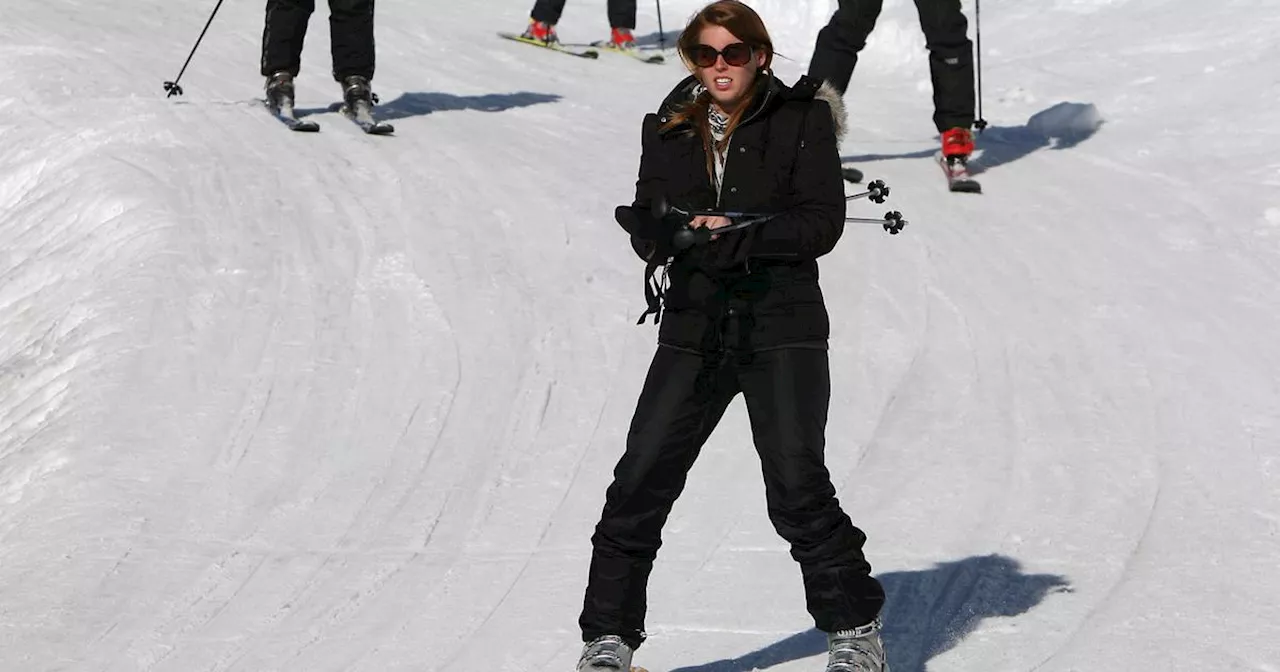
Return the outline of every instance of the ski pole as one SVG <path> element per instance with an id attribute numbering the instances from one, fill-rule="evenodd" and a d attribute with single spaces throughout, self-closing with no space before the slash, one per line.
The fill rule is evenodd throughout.
<path id="1" fill-rule="evenodd" d="M 661 8 L 660 0 L 655 0 L 657 11 L 657 15 L 659 27 L 660 50 L 665 50 L 665 37 L 663 28 Z"/>
<path id="2" fill-rule="evenodd" d="M 884 218 L 880 219 L 855 217 L 846 217 L 844 221 L 854 223 L 864 223 L 881 224 L 886 231 L 893 235 L 895 235 L 901 231 L 908 222 L 903 217 L 900 212 L 892 211 L 885 214 Z"/>
<path id="3" fill-rule="evenodd" d="M 706 210 L 700 211 L 683 209 L 670 203 L 665 196 L 660 196 L 652 202 L 651 212 L 655 219 L 663 219 L 669 214 L 674 213 L 689 218 L 700 216 L 715 216 L 735 218 L 740 217 L 754 217 L 767 216 L 766 213 L 754 213 Z"/>
<path id="4" fill-rule="evenodd" d="M 771 215 L 736 223 L 715 229 L 710 229 L 703 227 L 694 228 L 687 224 L 683 225 L 673 234 L 672 243 L 676 249 L 683 250 L 700 243 L 705 243 L 710 240 L 711 236 L 747 227 L 770 219 L 777 215 Z"/>
<path id="5" fill-rule="evenodd" d="M 783 213 L 758 213 L 727 211 L 699 211 L 685 210 L 668 202 L 664 196 L 659 196 L 652 204 L 651 214 L 657 219 L 662 219 L 673 213 L 690 220 L 697 216 L 720 217 L 740 220 L 723 227 L 708 229 L 704 227 L 693 228 L 687 222 L 681 225 L 673 235 L 673 245 L 681 251 L 696 244 L 707 242 L 711 236 L 742 229 L 771 220 Z M 897 235 L 908 223 L 898 211 L 890 211 L 882 218 L 847 217 L 843 220 L 847 223 L 865 223 L 880 224 L 888 233 Z M 867 191 L 847 197 L 846 201 L 866 197 L 875 202 L 882 203 L 888 197 L 889 189 L 880 179 L 870 183 Z"/>
<path id="6" fill-rule="evenodd" d="M 980 0 L 975 0 L 975 21 L 977 44 L 976 43 L 977 59 L 977 68 L 978 120 L 974 123 L 980 134 L 988 125 L 983 117 L 982 108 L 982 61 L 980 15 Z"/>
<path id="7" fill-rule="evenodd" d="M 754 218 L 741 221 L 722 227 L 711 229 L 704 227 L 694 228 L 686 224 L 680 227 L 673 235 L 672 242 L 674 247 L 679 250 L 683 250 L 696 244 L 707 242 L 711 236 L 746 228 L 776 218 L 778 214 L 758 216 Z M 881 219 L 857 217 L 847 217 L 843 220 L 847 223 L 860 223 L 879 224 L 890 234 L 895 235 L 903 229 L 907 222 L 898 211 L 890 211 Z"/>
<path id="8" fill-rule="evenodd" d="M 217 13 L 223 1 L 219 0 L 205 25 L 205 26 L 188 56 L 175 80 L 164 82 L 164 88 L 168 93 L 166 97 L 171 97 L 175 95 L 183 95 L 183 90 L 178 84 L 190 61 Z"/>
<path id="9" fill-rule="evenodd" d="M 845 201 L 851 201 L 860 198 L 866 197 L 870 200 L 877 203 L 883 203 L 886 199 L 889 193 L 889 189 L 882 180 L 876 180 L 868 184 L 868 190 L 863 192 L 846 197 Z"/>
<path id="10" fill-rule="evenodd" d="M 779 213 L 770 215 L 761 215 L 722 227 L 711 229 L 704 227 L 694 228 L 687 224 L 681 226 L 673 235 L 672 242 L 674 247 L 679 250 L 683 250 L 696 244 L 707 242 L 712 235 L 718 235 L 762 223 L 777 217 Z M 848 223 L 862 223 L 879 224 L 890 234 L 895 235 L 903 229 L 907 222 L 898 211 L 890 211 L 881 219 L 857 217 L 846 217 L 844 221 Z"/>
<path id="11" fill-rule="evenodd" d="M 653 202 L 652 213 L 655 218 L 661 219 L 672 212 L 690 218 L 700 216 L 738 218 L 759 218 L 776 216 L 766 213 L 760 213 L 706 210 L 699 211 L 693 210 L 685 210 L 671 204 L 663 196 Z M 883 203 L 887 198 L 890 192 L 889 187 L 881 180 L 875 180 L 869 183 L 866 191 L 846 197 L 846 202 L 865 197 L 876 203 Z"/>

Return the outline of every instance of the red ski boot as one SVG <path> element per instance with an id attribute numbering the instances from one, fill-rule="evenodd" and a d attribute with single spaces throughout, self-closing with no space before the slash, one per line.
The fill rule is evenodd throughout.
<path id="1" fill-rule="evenodd" d="M 942 132 L 942 148 L 943 156 L 947 158 L 957 156 L 967 160 L 974 150 L 975 146 L 973 133 L 968 129 L 959 127 L 955 127 Z"/>
<path id="2" fill-rule="evenodd" d="M 942 132 L 942 149 L 938 159 L 947 177 L 950 191 L 958 192 L 981 193 L 981 185 L 969 175 L 967 162 L 975 147 L 973 134 L 968 128 L 955 127 Z"/>
<path id="3" fill-rule="evenodd" d="M 605 46 L 621 50 L 635 49 L 636 45 L 635 40 L 630 29 L 617 27 L 613 27 L 611 31 L 611 39 Z"/>
<path id="4" fill-rule="evenodd" d="M 543 22 L 530 19 L 529 26 L 521 36 L 523 38 L 540 42 L 545 45 L 552 45 L 559 44 L 559 39 L 555 30 L 554 25 Z"/>

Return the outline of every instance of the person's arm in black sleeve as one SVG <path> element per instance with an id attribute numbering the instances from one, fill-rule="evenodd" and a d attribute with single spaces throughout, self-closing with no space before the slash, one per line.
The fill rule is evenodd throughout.
<path id="1" fill-rule="evenodd" d="M 655 200 L 662 196 L 665 188 L 665 167 L 662 159 L 658 131 L 658 115 L 651 113 L 646 115 L 642 124 L 642 150 L 638 178 L 636 184 L 636 194 L 632 206 L 638 226 L 630 230 L 632 247 L 640 258 L 647 261 L 656 253 L 659 247 L 657 238 L 662 235 L 662 227 L 651 216 L 652 206 Z"/>
<path id="2" fill-rule="evenodd" d="M 747 252 L 748 258 L 795 260 L 815 259 L 832 251 L 844 231 L 846 203 L 839 151 L 830 106 L 824 101 L 817 101 L 808 115 L 793 175 L 793 187 L 797 197 L 792 206 L 775 218 L 756 225 Z"/>

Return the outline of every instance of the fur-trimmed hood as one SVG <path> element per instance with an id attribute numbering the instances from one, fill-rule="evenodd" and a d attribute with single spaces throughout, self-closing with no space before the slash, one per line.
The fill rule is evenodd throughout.
<path id="1" fill-rule="evenodd" d="M 842 141 L 847 131 L 847 110 L 841 93 L 829 82 L 823 81 L 814 94 L 814 98 L 827 102 L 831 109 L 835 134 L 838 143 Z"/>
<path id="2" fill-rule="evenodd" d="M 792 86 L 785 85 L 770 71 L 765 71 L 758 77 L 756 85 L 759 89 L 759 93 L 744 120 L 748 120 L 773 106 L 787 101 L 820 100 L 827 103 L 831 111 L 837 143 L 842 141 L 847 131 L 847 108 L 839 91 L 827 81 L 821 81 L 804 75 Z M 675 86 L 665 98 L 658 111 L 660 124 L 666 124 L 674 110 L 689 103 L 706 90 L 694 75 L 689 75 Z"/>

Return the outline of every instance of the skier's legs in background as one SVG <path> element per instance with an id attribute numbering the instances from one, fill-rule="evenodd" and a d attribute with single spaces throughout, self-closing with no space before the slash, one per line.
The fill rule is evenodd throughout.
<path id="1" fill-rule="evenodd" d="M 358 76 L 371 81 L 375 72 L 374 0 L 329 0 L 330 14 L 332 73 L 335 80 L 342 83 L 347 77 Z"/>
<path id="2" fill-rule="evenodd" d="M 792 557 L 799 563 L 809 611 L 819 631 L 832 632 L 866 626 L 878 616 L 886 596 L 879 581 L 870 576 L 871 568 L 861 551 L 867 537 L 841 508 L 825 462 L 825 435 L 830 395 L 829 361 L 826 349 L 793 347 L 758 353 L 739 366 L 738 381 L 746 400 L 755 446 L 761 460 L 769 517 L 777 532 L 790 543 Z"/>
<path id="3" fill-rule="evenodd" d="M 566 0 L 537 0 L 530 14 L 529 25 L 521 36 L 527 39 L 535 40 L 549 44 L 555 44 L 559 42 L 555 29 L 555 24 L 559 21 L 564 9 Z"/>
<path id="4" fill-rule="evenodd" d="M 314 0 L 267 0 L 262 45 L 262 52 L 260 64 L 260 74 L 265 77 L 270 77 L 279 72 L 287 72 L 294 77 L 298 75 L 300 68 L 300 59 L 309 19 L 314 10 Z"/>
<path id="5" fill-rule="evenodd" d="M 961 10 L 961 0 L 915 0 L 928 51 L 935 109 L 933 118 L 936 128 L 943 136 L 943 152 L 948 155 L 968 156 L 974 149 L 971 128 L 975 120 L 975 107 L 973 45 L 967 36 L 967 21 Z"/>
<path id="6" fill-rule="evenodd" d="M 530 15 L 530 25 L 523 37 L 548 42 L 559 42 L 554 28 L 562 17 L 566 0 L 536 0 Z M 626 47 L 634 46 L 634 39 L 632 35 L 636 21 L 636 0 L 608 0 L 607 9 L 611 30 L 610 41 L 616 46 Z"/>
<path id="7" fill-rule="evenodd" d="M 856 65 L 859 52 L 865 47 L 867 38 L 873 29 L 882 7 L 882 0 L 839 0 L 838 7 L 826 26 L 819 31 L 808 73 L 812 77 L 829 82 L 843 94 L 847 89 Z"/>
<path id="8" fill-rule="evenodd" d="M 636 0 L 608 0 L 607 7 L 608 17 L 611 27 L 616 28 L 624 28 L 628 30 L 633 30 L 636 26 L 637 4 Z"/>
<path id="9" fill-rule="evenodd" d="M 636 0 L 608 0 L 607 6 L 608 16 L 611 27 L 620 27 L 634 30 L 636 19 Z M 567 0 L 537 0 L 530 15 L 533 20 L 554 26 L 560 21 Z"/>
<path id="10" fill-rule="evenodd" d="M 614 480 L 606 492 L 606 502 L 592 538 L 593 552 L 580 623 L 585 643 L 605 635 L 619 635 L 633 650 L 642 643 L 647 602 L 647 581 L 661 541 L 661 532 L 673 505 L 685 486 L 687 473 L 737 391 L 731 368 L 722 365 L 719 357 L 694 354 L 659 346 L 653 359 L 628 432 L 626 450 L 614 469 Z"/>
<path id="11" fill-rule="evenodd" d="M 537 0 L 530 15 L 532 20 L 553 26 L 558 23 L 563 13 L 566 2 L 566 0 Z"/>
<path id="12" fill-rule="evenodd" d="M 611 27 L 610 42 L 612 46 L 623 48 L 633 48 L 635 44 L 633 33 L 636 23 L 636 0 L 608 0 L 607 7 L 609 23 Z"/>

